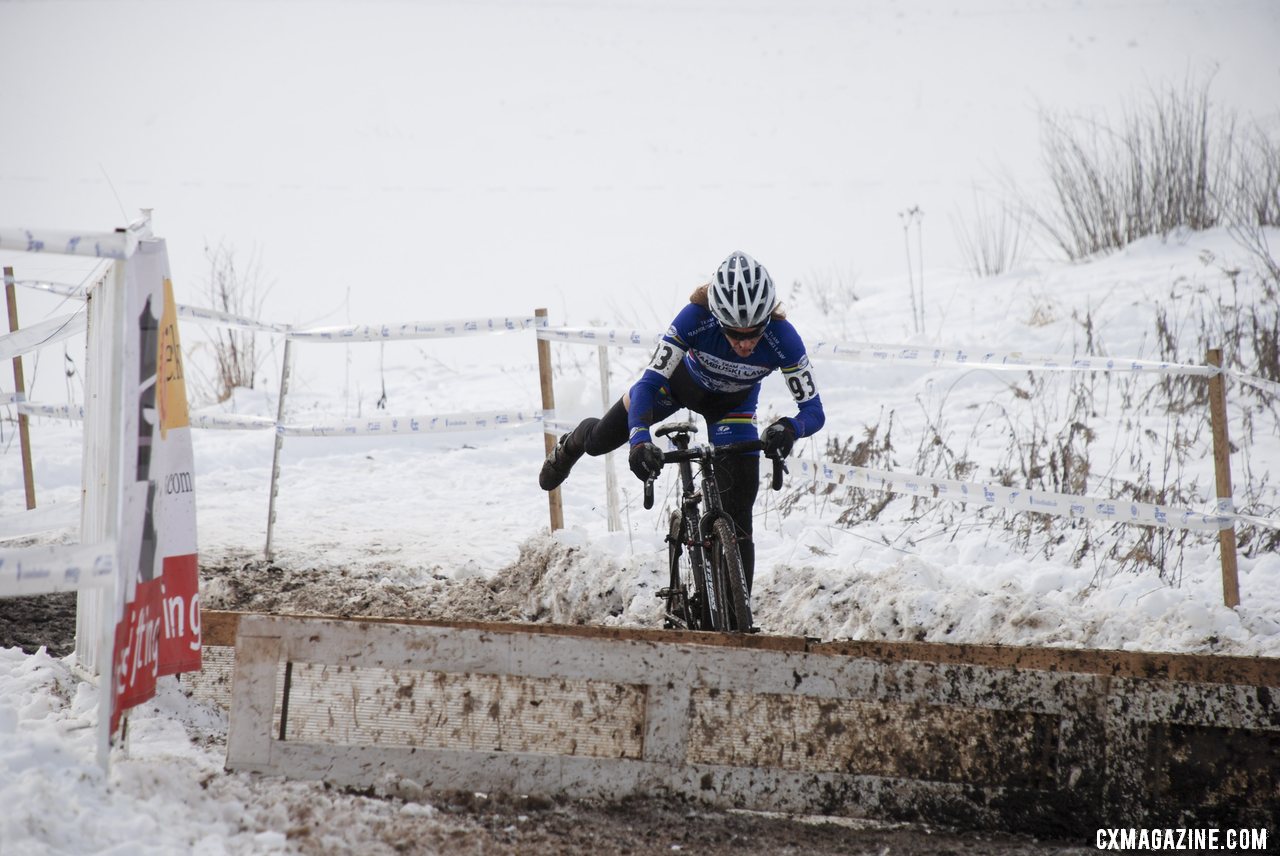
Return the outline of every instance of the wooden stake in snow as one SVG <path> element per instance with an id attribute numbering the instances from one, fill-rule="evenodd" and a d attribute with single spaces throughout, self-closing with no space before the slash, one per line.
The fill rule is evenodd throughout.
<path id="1" fill-rule="evenodd" d="M 28 510 L 36 508 L 33 472 L 30 444 L 28 417 L 25 413 L 19 412 L 18 423 L 21 453 L 23 466 L 26 506 Z M 14 272 L 12 267 L 5 267 L 3 272 L 8 311 L 10 333 L 19 330 L 16 301 Z M 13 358 L 15 392 L 25 401 L 25 382 L 22 364 L 22 358 L 19 354 Z"/>
<path id="2" fill-rule="evenodd" d="M 1224 375 L 1220 373 L 1210 376 L 1209 383 L 1210 414 L 1213 440 L 1217 498 L 1220 512 L 1234 513 L 1233 491 L 1230 467 L 1230 447 L 1228 433 Z M 1234 525 L 1219 531 L 1220 553 L 1222 572 L 1224 604 L 1232 609 L 1240 604 L 1237 561 L 1237 543 Z M 1219 368 L 1223 365 L 1221 349 L 1208 349 L 1205 363 Z"/>
<path id="3" fill-rule="evenodd" d="M 537 348 L 542 406 L 545 421 L 547 414 L 553 413 L 555 406 L 549 342 L 540 338 L 537 341 Z M 562 504 L 560 490 L 558 487 L 548 493 L 550 527 L 553 532 L 564 528 Z M 557 438 L 544 430 L 544 451 L 549 455 L 554 448 Z M 536 318 L 542 319 L 547 317 L 547 309 L 538 307 L 534 313 Z"/>

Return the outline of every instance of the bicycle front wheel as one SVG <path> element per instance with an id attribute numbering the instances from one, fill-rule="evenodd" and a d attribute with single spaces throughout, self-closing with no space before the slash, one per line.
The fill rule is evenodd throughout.
<path id="1" fill-rule="evenodd" d="M 669 583 L 666 591 L 666 627 L 693 630 L 712 629 L 702 571 L 701 553 L 698 548 L 685 549 L 687 520 L 678 512 L 673 512 L 670 517 L 668 538 L 669 554 Z"/>
<path id="2" fill-rule="evenodd" d="M 752 617 L 748 590 L 742 561 L 731 523 L 722 517 L 713 522 L 711 543 L 709 551 L 717 589 L 723 593 L 721 612 L 721 625 L 718 629 L 730 632 L 750 632 L 752 628 Z"/>

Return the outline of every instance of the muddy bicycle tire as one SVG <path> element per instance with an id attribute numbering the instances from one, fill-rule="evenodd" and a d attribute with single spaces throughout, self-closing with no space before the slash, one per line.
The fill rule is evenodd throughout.
<path id="1" fill-rule="evenodd" d="M 669 525 L 668 543 L 669 551 L 669 584 L 666 601 L 666 612 L 668 621 L 689 630 L 713 629 L 708 607 L 709 601 L 704 590 L 703 575 L 701 571 L 701 555 L 694 556 L 694 550 L 685 550 L 684 518 L 679 512 L 672 512 Z"/>
<path id="2" fill-rule="evenodd" d="M 750 604 L 750 598 L 741 557 L 732 526 L 727 519 L 721 518 L 714 521 L 709 552 L 713 567 L 713 575 L 721 594 L 717 599 L 721 606 L 720 612 L 721 624 L 717 629 L 727 632 L 751 632 L 753 621 Z"/>

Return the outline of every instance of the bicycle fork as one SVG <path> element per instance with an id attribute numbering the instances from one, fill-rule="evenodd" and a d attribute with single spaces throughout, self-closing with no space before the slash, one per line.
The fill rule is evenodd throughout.
<path id="1" fill-rule="evenodd" d="M 705 613 L 710 623 L 709 628 L 722 628 L 722 605 L 720 593 L 717 589 L 711 563 L 708 559 L 707 548 L 709 541 L 704 532 L 701 519 L 698 514 L 697 503 L 693 502 L 685 513 L 685 527 L 688 531 L 685 543 L 689 555 L 691 571 L 700 584 L 695 583 L 704 602 Z"/>

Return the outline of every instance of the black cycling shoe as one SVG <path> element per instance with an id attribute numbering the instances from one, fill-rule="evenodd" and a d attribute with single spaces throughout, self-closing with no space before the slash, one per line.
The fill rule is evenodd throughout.
<path id="1" fill-rule="evenodd" d="M 559 440 L 544 462 L 539 475 L 539 485 L 545 491 L 553 490 L 563 483 L 568 476 L 573 466 L 582 455 L 582 450 L 575 453 L 568 448 L 569 433 L 565 433 Z"/>

